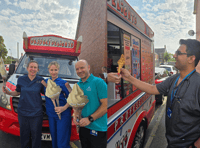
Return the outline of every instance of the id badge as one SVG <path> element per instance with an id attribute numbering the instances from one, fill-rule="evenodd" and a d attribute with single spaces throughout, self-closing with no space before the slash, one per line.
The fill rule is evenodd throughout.
<path id="1" fill-rule="evenodd" d="M 90 130 L 90 134 L 94 136 L 97 136 L 98 134 L 98 132 L 94 130 Z"/>
<path id="2" fill-rule="evenodd" d="M 168 108 L 167 111 L 167 115 L 170 119 L 171 118 L 172 112 L 170 108 Z"/>

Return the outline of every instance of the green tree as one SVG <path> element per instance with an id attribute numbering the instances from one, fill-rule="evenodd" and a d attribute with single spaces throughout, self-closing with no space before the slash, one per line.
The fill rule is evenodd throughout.
<path id="1" fill-rule="evenodd" d="M 165 52 L 164 55 L 164 59 L 167 63 L 171 58 L 171 57 L 169 53 L 167 52 Z"/>
<path id="2" fill-rule="evenodd" d="M 11 60 L 12 59 L 8 56 L 6 59 L 5 57 L 4 64 L 12 64 L 10 63 L 15 61 L 13 59 Z"/>
<path id="3" fill-rule="evenodd" d="M 0 36 L 0 58 L 1 56 L 4 60 L 5 58 L 6 57 L 8 52 L 4 43 L 4 40 L 2 36 Z"/>
<path id="4" fill-rule="evenodd" d="M 171 58 L 167 61 L 172 62 L 176 61 L 175 60 L 175 58 L 173 56 L 174 54 L 169 53 Z"/>

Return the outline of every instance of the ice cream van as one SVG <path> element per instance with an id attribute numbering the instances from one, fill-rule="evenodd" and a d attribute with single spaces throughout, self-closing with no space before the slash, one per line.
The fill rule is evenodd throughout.
<path id="1" fill-rule="evenodd" d="M 22 56 L 15 71 L 15 66 L 11 65 L 9 71 L 11 77 L 7 80 L 6 87 L 11 91 L 15 91 L 18 77 L 27 74 L 27 70 L 26 69 L 27 65 L 30 60 L 34 60 L 38 62 L 39 66 L 39 70 L 38 75 L 42 76 L 42 77 L 46 78 L 50 76 L 48 70 L 48 64 L 52 61 L 56 61 L 60 64 L 60 68 L 58 76 L 68 81 L 71 87 L 78 82 L 79 78 L 76 73 L 75 66 L 74 66 L 78 59 L 81 49 L 81 37 L 80 41 L 70 39 L 55 35 L 33 36 L 27 37 L 26 33 L 24 33 L 23 38 L 23 48 L 25 52 L 24 56 Z M 20 131 L 18 119 L 18 113 L 17 109 L 19 100 L 19 96 L 15 97 L 10 96 L 6 94 L 6 98 L 0 97 L 0 130 L 1 130 L 7 133 L 19 136 L 20 135 Z M 49 132 L 48 116 L 46 115 L 45 100 L 44 96 L 42 97 L 43 103 L 43 117 L 42 136 L 42 140 L 50 141 L 51 139 L 50 130 Z M 79 137 L 76 130 L 76 126 L 72 122 L 72 130 L 71 141 L 79 140 Z"/>
<path id="2" fill-rule="evenodd" d="M 80 59 L 86 59 L 90 65 L 90 72 L 97 76 L 102 76 L 102 67 L 107 68 L 107 73 L 113 72 L 117 73 L 118 61 L 123 53 L 125 60 L 125 67 L 136 78 L 151 84 L 154 84 L 154 41 L 153 37 L 154 33 L 148 25 L 127 2 L 126 0 L 109 0 L 105 1 L 95 0 L 82 0 L 81 4 L 76 37 L 83 36 L 84 40 L 81 50 Z M 108 119 L 107 124 L 108 128 L 107 141 L 107 148 L 139 148 L 143 147 L 146 129 L 147 129 L 155 110 L 155 96 L 146 93 L 136 88 L 127 81 L 121 80 L 121 84 L 108 83 Z"/>

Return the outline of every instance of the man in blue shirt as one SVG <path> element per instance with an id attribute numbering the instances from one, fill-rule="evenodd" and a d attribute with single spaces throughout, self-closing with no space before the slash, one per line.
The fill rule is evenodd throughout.
<path id="1" fill-rule="evenodd" d="M 89 101 L 83 109 L 82 112 L 82 119 L 77 123 L 75 118 L 74 117 L 74 122 L 75 124 L 80 126 L 79 135 L 82 147 L 83 148 L 106 148 L 107 144 L 107 86 L 103 79 L 93 76 L 93 74 L 90 74 L 90 64 L 89 66 L 86 60 L 81 60 L 77 62 L 75 66 L 77 74 L 81 79 L 78 83 L 79 87 L 83 90 L 84 94 L 88 97 Z"/>

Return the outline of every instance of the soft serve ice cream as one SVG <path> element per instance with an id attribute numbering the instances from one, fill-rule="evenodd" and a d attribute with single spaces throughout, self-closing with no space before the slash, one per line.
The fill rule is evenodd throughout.
<path id="1" fill-rule="evenodd" d="M 84 106 L 90 101 L 87 98 L 87 96 L 85 96 L 82 90 L 78 85 L 79 84 L 75 84 L 73 87 L 73 88 L 70 94 L 69 95 L 67 100 L 68 104 L 72 106 L 74 110 L 76 118 L 76 120 L 78 123 L 81 118 L 82 108 L 83 110 Z M 79 126 L 77 126 L 77 131 L 79 134 Z"/>
<path id="2" fill-rule="evenodd" d="M 0 64 L 0 73 L 2 77 L 2 78 L 6 79 L 7 77 L 7 73 L 6 72 L 4 63 L 2 58 L 1 57 Z"/>
<path id="3" fill-rule="evenodd" d="M 55 82 L 50 79 L 49 79 L 47 83 L 47 86 L 45 95 L 50 98 L 53 99 L 54 99 L 54 98 L 59 96 L 61 91 L 61 88 L 58 86 L 57 85 Z"/>
<path id="4" fill-rule="evenodd" d="M 58 107 L 59 105 L 59 97 L 61 90 L 60 86 L 58 86 L 55 82 L 50 79 L 48 79 L 46 90 L 46 91 L 45 95 L 51 99 L 54 105 L 54 107 L 56 107 L 56 103 L 57 103 Z M 58 117 L 59 115 L 59 119 L 61 119 L 61 115 L 59 113 Z M 55 104 L 55 99 L 56 101 L 56 102 Z"/>
<path id="5" fill-rule="evenodd" d="M 73 88 L 70 94 L 69 95 L 67 100 L 68 104 L 72 106 L 73 107 L 84 107 L 89 101 L 87 98 L 87 96 L 85 96 L 82 90 L 78 85 L 79 84 L 75 84 L 73 87 Z"/>

